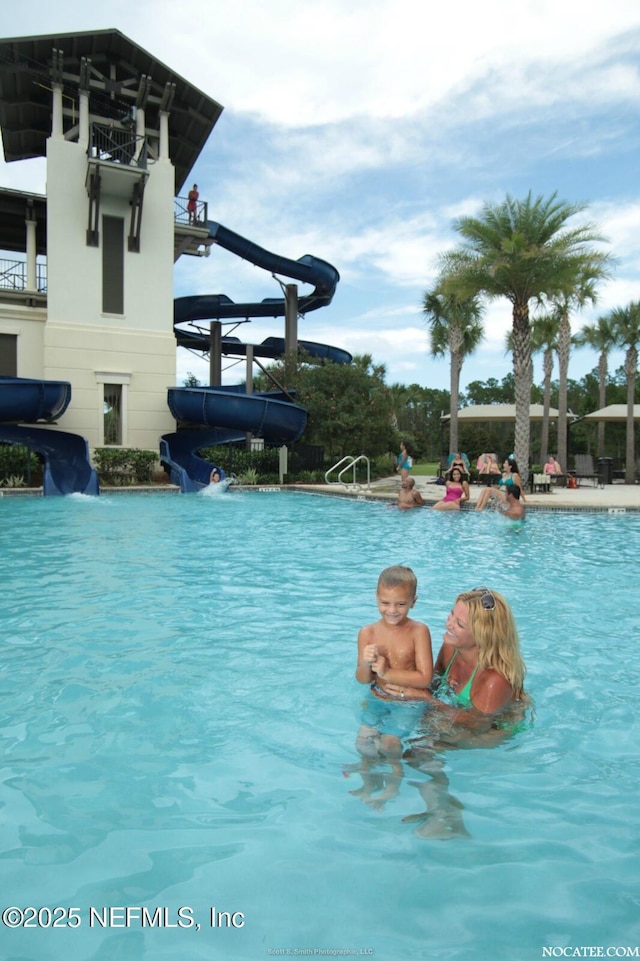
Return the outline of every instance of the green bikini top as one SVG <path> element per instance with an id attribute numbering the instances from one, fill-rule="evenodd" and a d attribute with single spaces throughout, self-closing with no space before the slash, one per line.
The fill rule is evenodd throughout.
<path id="1" fill-rule="evenodd" d="M 446 691 L 447 701 L 454 706 L 464 709 L 472 709 L 471 692 L 473 681 L 480 665 L 476 666 L 464 687 L 458 692 L 453 691 L 447 681 L 451 667 L 458 653 L 456 649 L 440 680 L 441 685 L 446 684 Z M 505 731 L 510 735 L 515 734 L 532 727 L 532 720 L 525 715 L 525 709 L 521 707 L 522 715 L 514 717 L 504 716 L 496 716 L 493 721 L 492 728 Z"/>
<path id="2" fill-rule="evenodd" d="M 469 709 L 473 707 L 471 696 L 471 690 L 474 679 L 480 665 L 476 665 L 469 679 L 463 688 L 457 692 L 453 691 L 447 681 L 451 667 L 459 651 L 456 649 L 444 672 L 441 679 L 441 683 L 447 683 L 448 691 L 451 700 L 455 705 L 464 709 Z"/>

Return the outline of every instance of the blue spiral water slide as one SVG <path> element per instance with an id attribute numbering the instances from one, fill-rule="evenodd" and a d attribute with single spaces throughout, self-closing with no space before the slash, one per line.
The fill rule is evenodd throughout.
<path id="1" fill-rule="evenodd" d="M 208 482 L 211 464 L 197 457 L 196 451 L 201 448 L 244 439 L 247 432 L 273 443 L 286 443 L 298 440 L 306 427 L 307 411 L 280 392 L 245 394 L 242 387 L 213 386 L 168 389 L 168 405 L 179 423 L 211 428 L 212 432 L 199 430 L 181 430 L 161 438 L 161 459 L 171 478 L 183 491 L 196 490 Z M 339 281 L 339 273 L 331 264 L 308 254 L 295 261 L 270 252 L 216 222 L 209 221 L 207 225 L 210 239 L 233 254 L 263 269 L 312 286 L 314 290 L 298 299 L 298 313 L 303 314 L 330 305 Z M 285 296 L 249 303 L 236 303 L 223 294 L 182 296 L 174 301 L 174 328 L 178 346 L 207 352 L 210 348 L 210 335 L 205 331 L 183 329 L 182 324 L 193 322 L 286 316 Z M 298 346 L 314 357 L 327 359 L 335 363 L 351 363 L 352 357 L 347 351 L 310 341 L 298 341 Z M 270 337 L 252 348 L 254 356 L 271 359 L 284 355 L 285 338 Z M 247 346 L 234 337 L 221 337 L 221 353 L 238 356 L 247 355 Z"/>

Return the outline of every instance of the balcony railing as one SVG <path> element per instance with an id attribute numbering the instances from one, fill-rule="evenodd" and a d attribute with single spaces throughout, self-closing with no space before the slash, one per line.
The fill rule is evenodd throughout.
<path id="1" fill-rule="evenodd" d="M 174 197 L 174 219 L 177 224 L 189 225 L 199 227 L 206 227 L 208 216 L 208 202 L 197 200 L 195 212 L 188 209 L 189 200 L 188 197 Z"/>
<path id="2" fill-rule="evenodd" d="M 147 140 L 145 136 L 139 136 L 129 130 L 96 123 L 90 125 L 90 134 L 88 152 L 88 158 L 146 169 L 148 164 L 147 145 Z"/>
<path id="3" fill-rule="evenodd" d="M 0 259 L 0 290 L 24 291 L 27 290 L 27 266 L 25 261 L 17 260 Z M 36 290 L 40 293 L 47 293 L 47 268 L 46 264 L 36 263 Z"/>

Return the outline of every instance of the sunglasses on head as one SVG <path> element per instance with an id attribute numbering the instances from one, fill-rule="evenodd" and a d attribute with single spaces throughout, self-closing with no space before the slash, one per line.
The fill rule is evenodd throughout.
<path id="1" fill-rule="evenodd" d="M 475 587 L 473 593 L 481 594 L 481 604 L 484 610 L 490 611 L 495 609 L 496 603 L 493 593 L 487 587 Z"/>

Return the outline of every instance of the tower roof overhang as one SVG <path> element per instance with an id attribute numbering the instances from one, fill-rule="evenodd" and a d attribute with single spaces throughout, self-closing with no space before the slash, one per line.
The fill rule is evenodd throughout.
<path id="1" fill-rule="evenodd" d="M 46 219 L 47 209 L 45 196 L 7 188 L 0 188 L 0 249 L 23 253 L 25 249 L 25 220 L 33 220 L 36 224 L 35 232 L 36 246 L 36 253 L 42 255 L 46 254 Z"/>
<path id="2" fill-rule="evenodd" d="M 97 113 L 105 120 L 120 122 L 136 107 L 144 106 L 146 127 L 158 127 L 158 113 L 164 111 L 169 114 L 169 153 L 176 172 L 176 193 L 180 192 L 223 109 L 219 104 L 116 29 L 25 37 L 0 40 L 0 125 L 6 162 L 45 156 L 47 139 L 51 132 L 51 89 L 54 82 L 63 87 L 63 103 L 72 107 L 64 113 L 65 132 L 77 122 L 78 89 L 89 91 L 92 113 Z"/>

